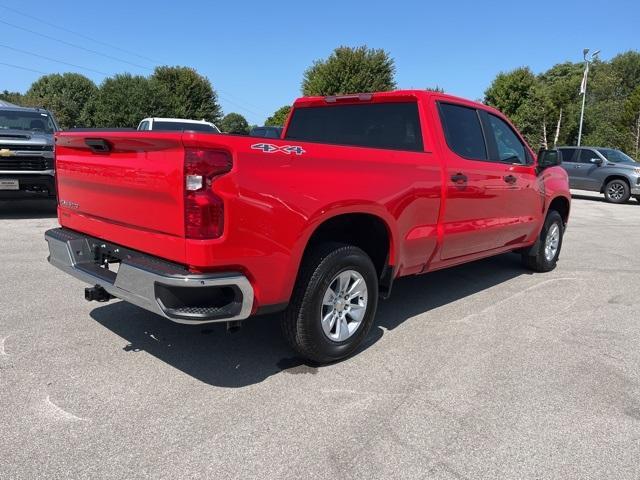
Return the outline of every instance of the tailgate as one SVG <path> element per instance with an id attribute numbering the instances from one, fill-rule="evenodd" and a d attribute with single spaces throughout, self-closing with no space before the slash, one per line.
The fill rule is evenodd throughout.
<path id="1" fill-rule="evenodd" d="M 93 131 L 89 132 L 63 132 L 56 135 L 56 168 L 60 222 L 63 226 L 87 233 L 106 240 L 180 262 L 184 261 L 184 210 L 183 179 L 184 149 L 182 143 L 182 133 L 124 132 Z"/>

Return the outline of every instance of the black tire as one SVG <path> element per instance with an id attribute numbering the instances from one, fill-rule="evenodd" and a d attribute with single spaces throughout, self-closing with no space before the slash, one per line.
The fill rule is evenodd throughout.
<path id="1" fill-rule="evenodd" d="M 525 266 L 537 272 L 547 272 L 552 270 L 556 267 L 562 245 L 564 230 L 564 223 L 560 214 L 554 210 L 550 210 L 547 215 L 544 224 L 537 241 L 534 245 L 522 253 L 522 259 Z M 545 254 L 545 245 L 548 234 L 553 225 L 557 225 L 559 233 L 559 238 L 556 252 L 553 258 L 548 259 Z"/>
<path id="2" fill-rule="evenodd" d="M 604 193 L 606 201 L 610 203 L 614 203 L 619 204 L 625 203 L 629 200 L 630 196 L 630 189 L 629 185 L 625 180 L 619 179 L 613 179 L 606 184 L 604 189 Z"/>
<path id="3" fill-rule="evenodd" d="M 326 243 L 320 245 L 304 259 L 294 289 L 291 300 L 282 318 L 281 325 L 284 336 L 293 349 L 304 358 L 320 364 L 334 362 L 347 357 L 357 349 L 370 330 L 376 312 L 378 299 L 378 279 L 375 267 L 367 254 L 357 247 L 336 243 Z M 336 275 L 345 270 L 354 270 L 363 277 L 366 285 L 368 298 L 363 319 L 351 336 L 342 342 L 333 341 L 324 332 L 321 324 L 322 304 L 324 295 Z"/>

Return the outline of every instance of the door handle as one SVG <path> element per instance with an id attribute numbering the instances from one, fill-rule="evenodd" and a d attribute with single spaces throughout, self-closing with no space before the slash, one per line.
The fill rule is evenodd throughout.
<path id="1" fill-rule="evenodd" d="M 455 183 L 457 184 L 461 184 L 466 183 L 468 179 L 467 176 L 460 172 L 459 172 L 454 175 L 451 176 L 451 180 Z"/>
<path id="2" fill-rule="evenodd" d="M 508 175 L 504 177 L 504 181 L 509 184 L 515 184 L 517 181 L 517 177 L 516 177 L 513 175 Z"/>

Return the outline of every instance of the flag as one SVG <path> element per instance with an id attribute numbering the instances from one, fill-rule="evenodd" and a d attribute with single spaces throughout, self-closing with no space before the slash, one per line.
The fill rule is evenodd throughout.
<path id="1" fill-rule="evenodd" d="M 583 95 L 586 93 L 587 77 L 588 73 L 588 69 L 585 68 L 584 75 L 583 73 L 583 78 L 581 83 L 579 95 Z"/>

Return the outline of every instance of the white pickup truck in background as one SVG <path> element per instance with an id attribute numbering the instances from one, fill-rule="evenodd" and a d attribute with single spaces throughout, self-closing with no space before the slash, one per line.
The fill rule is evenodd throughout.
<path id="1" fill-rule="evenodd" d="M 138 125 L 137 130 L 142 131 L 148 130 L 159 131 L 182 131 L 187 130 L 191 131 L 215 133 L 221 133 L 217 126 L 213 123 L 202 120 L 197 120 L 174 118 L 166 118 L 150 117 L 142 120 Z"/>

